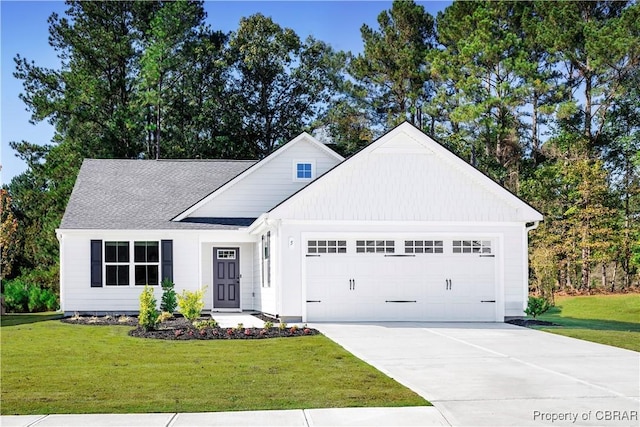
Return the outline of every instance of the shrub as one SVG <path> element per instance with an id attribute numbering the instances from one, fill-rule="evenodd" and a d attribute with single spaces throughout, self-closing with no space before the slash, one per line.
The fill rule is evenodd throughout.
<path id="1" fill-rule="evenodd" d="M 158 321 L 159 314 L 156 305 L 156 300 L 153 294 L 154 290 L 146 284 L 140 296 L 140 300 L 138 324 L 146 330 L 150 330 L 155 328 Z"/>
<path id="2" fill-rule="evenodd" d="M 5 282 L 4 286 L 5 306 L 8 312 L 28 312 L 51 311 L 57 310 L 58 306 L 58 302 L 56 294 L 51 290 L 47 288 L 43 288 L 36 284 L 29 283 L 21 277 Z"/>
<path id="3" fill-rule="evenodd" d="M 192 324 L 196 329 L 203 330 L 207 328 L 211 328 L 211 329 L 219 327 L 217 321 L 213 319 L 209 319 L 209 320 L 196 321 Z"/>
<path id="4" fill-rule="evenodd" d="M 264 324 L 264 329 L 270 330 L 269 329 L 273 328 L 273 322 L 269 321 L 265 321 Z"/>
<path id="5" fill-rule="evenodd" d="M 287 329 L 287 325 L 286 322 L 282 321 L 279 324 L 279 330 L 283 331 Z"/>
<path id="6" fill-rule="evenodd" d="M 179 312 L 188 320 L 193 323 L 200 315 L 204 307 L 203 297 L 206 287 L 195 292 L 184 290 L 181 295 L 177 296 Z"/>
<path id="7" fill-rule="evenodd" d="M 36 285 L 30 285 L 28 292 L 28 306 L 29 312 L 49 311 L 53 311 L 57 309 L 57 296 L 50 289 L 46 289 L 41 288 Z"/>
<path id="8" fill-rule="evenodd" d="M 544 298 L 540 297 L 536 297 L 530 296 L 528 299 L 528 304 L 525 310 L 526 314 L 533 317 L 534 319 L 538 316 L 546 312 L 551 306 L 548 301 Z"/>
<path id="9" fill-rule="evenodd" d="M 174 289 L 174 283 L 166 277 L 162 282 L 161 287 L 162 285 L 163 293 L 161 299 L 161 303 L 160 308 L 163 312 L 174 313 L 177 307 L 177 295 Z"/>
<path id="10" fill-rule="evenodd" d="M 171 319 L 174 317 L 172 313 L 166 311 L 162 311 L 159 316 L 157 321 L 161 323 Z"/>
<path id="11" fill-rule="evenodd" d="M 29 295 L 28 286 L 19 278 L 5 282 L 4 287 L 5 306 L 8 312 L 26 312 L 28 309 Z"/>

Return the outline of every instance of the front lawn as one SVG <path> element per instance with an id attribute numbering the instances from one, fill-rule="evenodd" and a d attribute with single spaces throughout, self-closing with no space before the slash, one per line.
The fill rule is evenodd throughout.
<path id="1" fill-rule="evenodd" d="M 373 406 L 407 406 L 430 405 L 423 398 L 356 358 L 323 335 L 243 341 L 170 341 L 135 338 L 126 335 L 130 328 L 125 326 L 92 326 L 72 325 L 53 320 L 19 324 L 19 320 L 11 315 L 2 317 L 1 340 L 1 414 L 199 412 L 245 410 Z"/>
<path id="2" fill-rule="evenodd" d="M 625 294 L 621 295 L 598 295 L 590 296 L 556 297 L 556 305 L 538 319 L 552 322 L 559 325 L 559 327 L 541 327 L 546 331 L 558 334 L 600 343 L 628 349 L 640 352 L 640 294 Z"/>

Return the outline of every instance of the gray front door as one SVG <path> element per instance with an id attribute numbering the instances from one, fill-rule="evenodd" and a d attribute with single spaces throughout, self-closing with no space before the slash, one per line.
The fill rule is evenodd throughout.
<path id="1" fill-rule="evenodd" d="M 213 295 L 214 300 L 213 305 L 214 308 L 240 308 L 240 285 L 239 262 L 239 248 L 213 248 L 213 284 L 214 288 Z"/>

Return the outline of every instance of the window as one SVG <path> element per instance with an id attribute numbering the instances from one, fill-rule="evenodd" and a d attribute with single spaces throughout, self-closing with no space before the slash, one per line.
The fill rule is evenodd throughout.
<path id="1" fill-rule="evenodd" d="M 105 242 L 105 262 L 106 284 L 108 286 L 129 286 L 129 264 L 130 260 L 129 247 L 129 242 Z"/>
<path id="2" fill-rule="evenodd" d="M 387 240 L 356 240 L 356 253 L 395 253 L 395 242 Z"/>
<path id="3" fill-rule="evenodd" d="M 235 260 L 236 258 L 236 251 L 234 250 L 217 250 L 217 259 L 226 259 Z"/>
<path id="4" fill-rule="evenodd" d="M 158 285 L 159 281 L 159 241 L 139 241 L 134 243 L 135 281 L 135 285 Z"/>
<path id="5" fill-rule="evenodd" d="M 310 160 L 293 160 L 293 181 L 309 181 L 315 178 L 315 162 Z"/>
<path id="6" fill-rule="evenodd" d="M 309 254 L 332 253 L 347 253 L 346 240 L 309 240 L 308 242 L 307 253 Z"/>
<path id="7" fill-rule="evenodd" d="M 443 241 L 439 240 L 405 240 L 405 253 L 409 254 L 418 253 L 443 253 Z"/>
<path id="8" fill-rule="evenodd" d="M 262 254 L 262 266 L 263 264 L 262 273 L 262 287 L 270 287 L 270 232 L 267 232 L 267 234 L 262 236 L 262 245 L 263 249 Z"/>
<path id="9" fill-rule="evenodd" d="M 299 163 L 297 164 L 296 173 L 296 177 L 299 179 L 311 179 L 312 177 L 312 165 L 309 163 Z"/>
<path id="10" fill-rule="evenodd" d="M 491 241 L 469 240 L 453 240 L 453 253 L 462 253 L 485 254 L 491 254 Z"/>

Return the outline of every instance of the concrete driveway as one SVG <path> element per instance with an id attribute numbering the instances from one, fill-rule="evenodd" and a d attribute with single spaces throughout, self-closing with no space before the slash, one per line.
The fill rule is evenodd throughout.
<path id="1" fill-rule="evenodd" d="M 451 425 L 555 425 L 640 426 L 640 353 L 505 324 L 391 323 L 370 324 L 354 323 L 330 324 L 313 324 L 317 329 L 352 353 L 413 390 L 434 404 Z"/>

